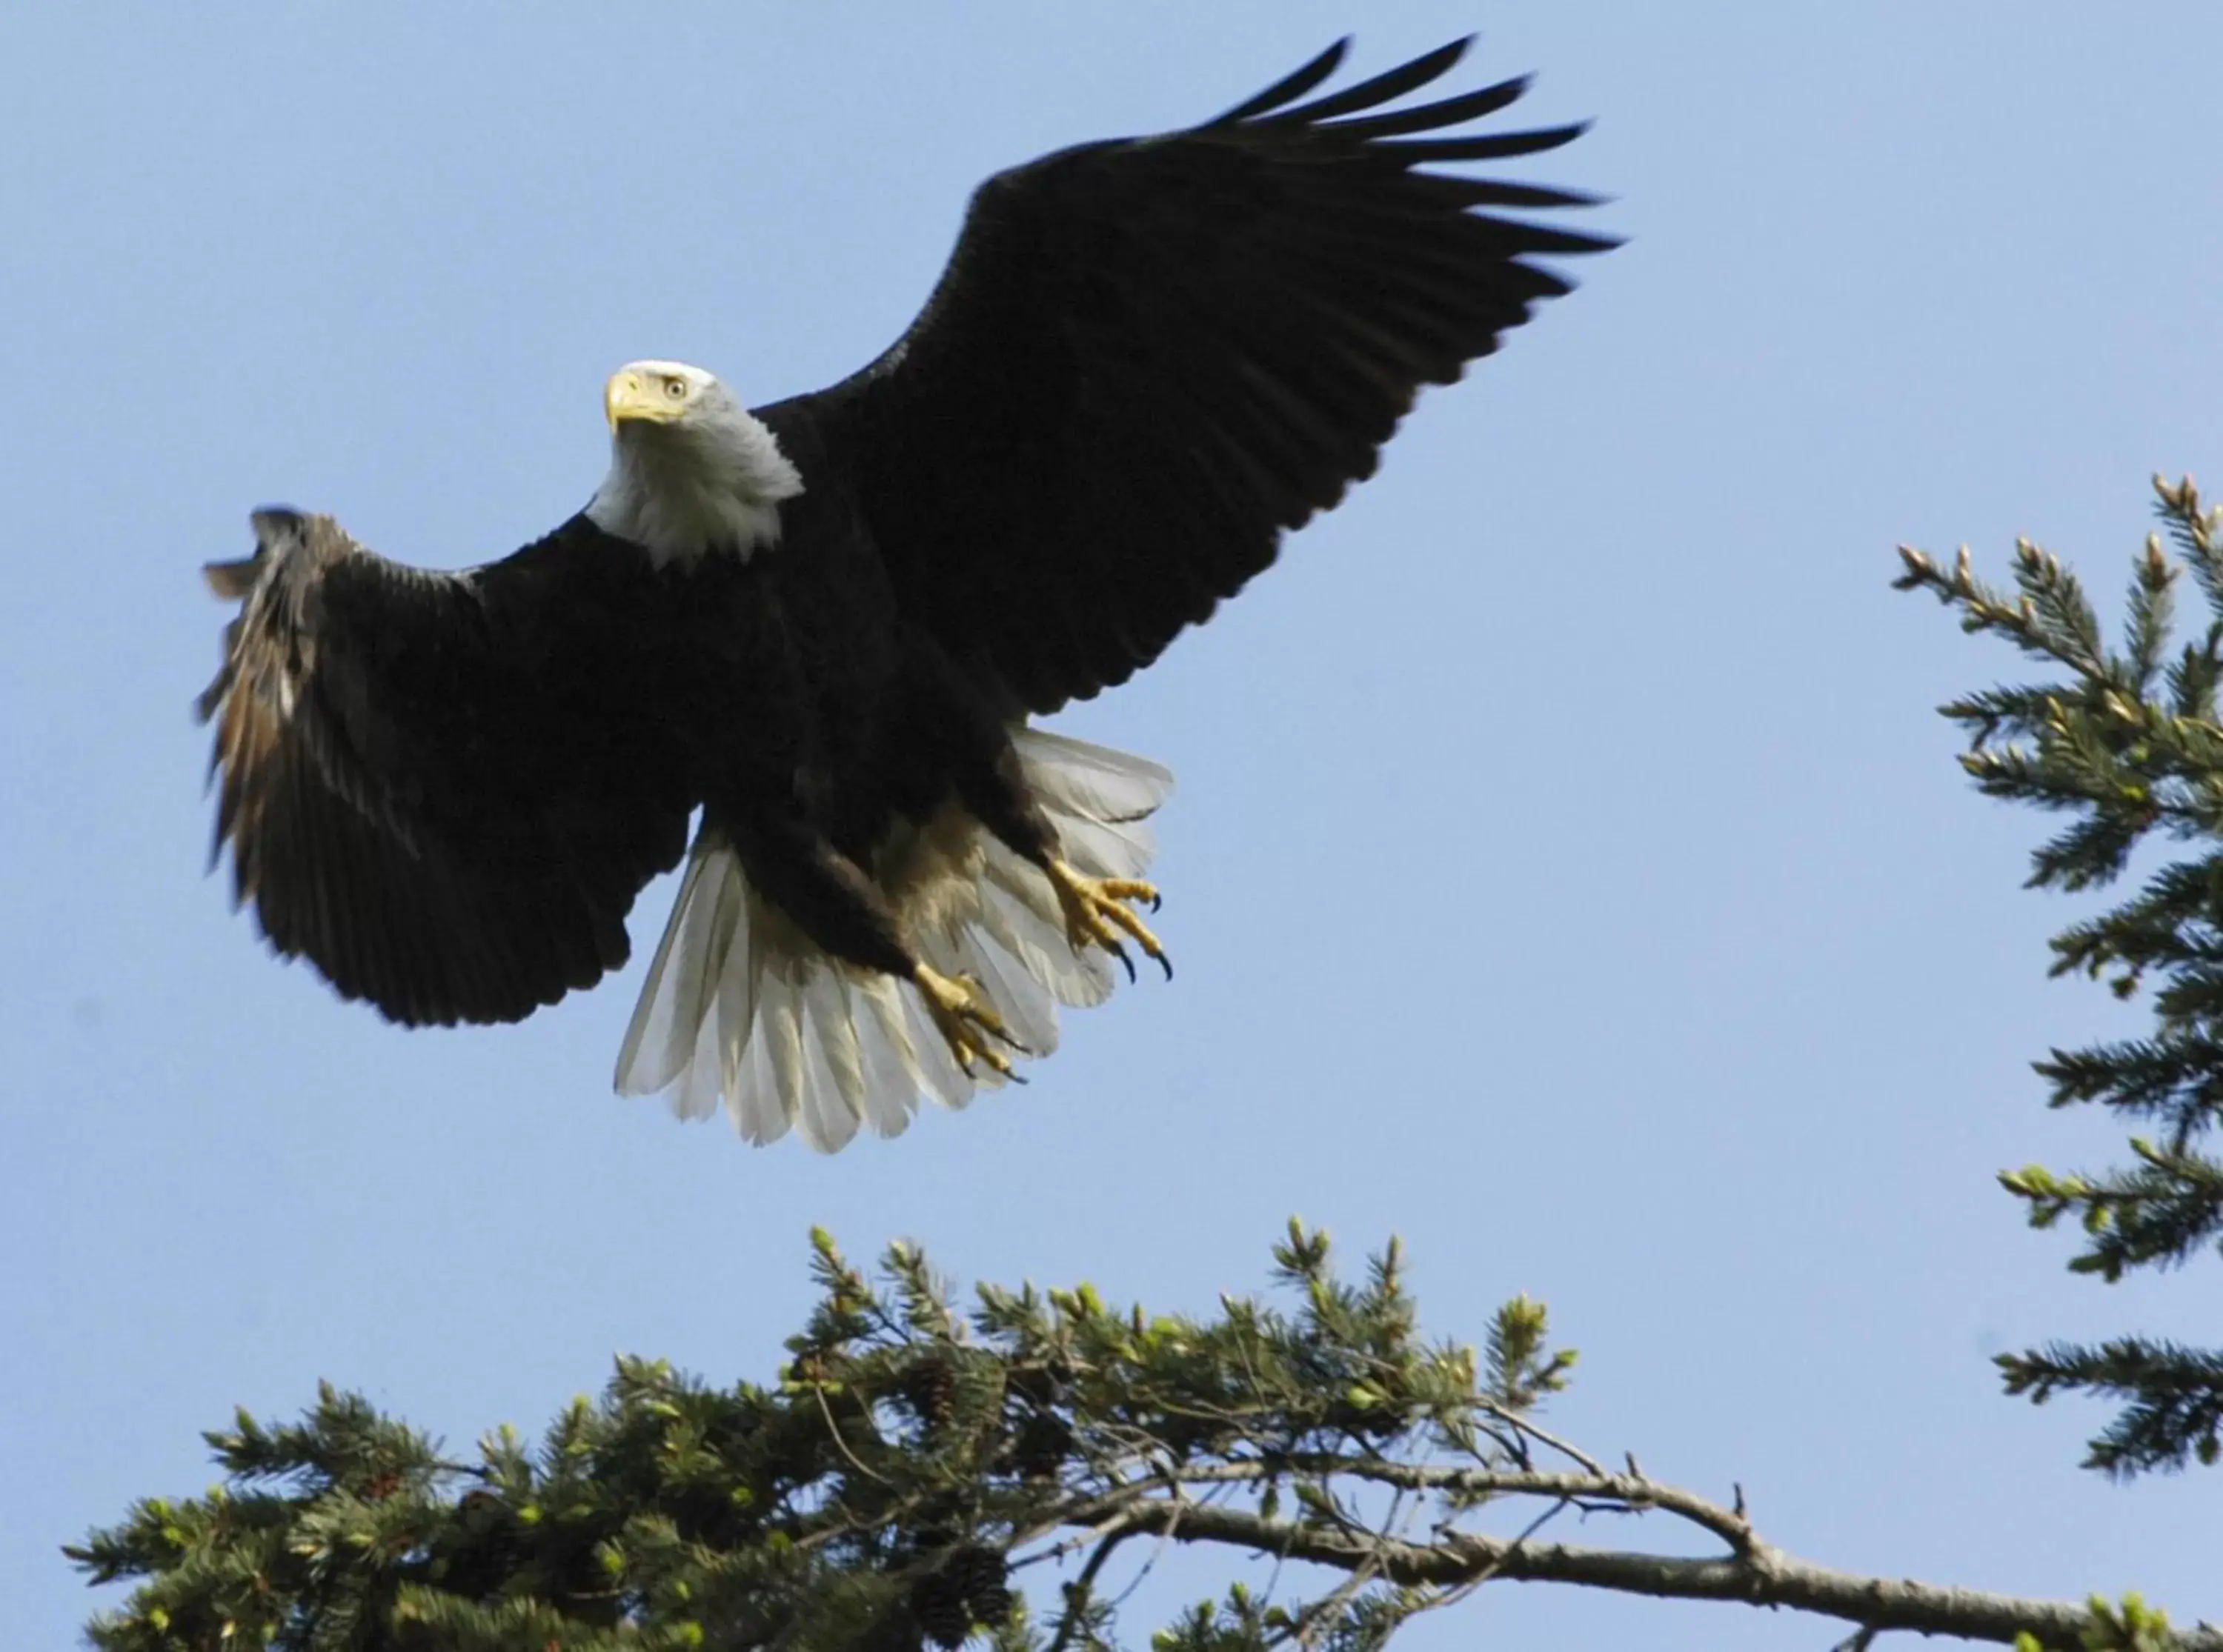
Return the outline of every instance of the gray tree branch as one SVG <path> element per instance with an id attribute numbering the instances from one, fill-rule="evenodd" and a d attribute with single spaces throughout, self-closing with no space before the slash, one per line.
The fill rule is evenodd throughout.
<path id="1" fill-rule="evenodd" d="M 1186 1543 L 1215 1543 L 1355 1572 L 1363 1568 L 1401 1586 L 1448 1588 L 1495 1580 L 1562 1583 L 1665 1599 L 1726 1601 L 1809 1612 L 1874 1632 L 1899 1630 L 2008 1644 L 2027 1631 L 2049 1648 L 2076 1649 L 2093 1619 L 2084 1604 L 2012 1596 L 1845 1572 L 1792 1555 L 1763 1541 L 1742 1513 L 1639 1475 L 1492 1472 L 1334 1459 L 1283 1462 L 1280 1471 L 1347 1475 L 1416 1490 L 1545 1497 L 1635 1512 L 1654 1510 L 1674 1515 L 1722 1538 L 1730 1552 L 1710 1559 L 1669 1556 L 1442 1529 L 1433 1542 L 1416 1542 L 1347 1526 L 1263 1517 L 1249 1510 L 1168 1497 L 1164 1480 L 1142 1483 L 1089 1503 L 1098 1519 L 1118 1504 L 1125 1531 Z M 1183 1470 L 1178 1485 L 1201 1486 L 1269 1479 L 1267 1465 L 1213 1464 Z M 2185 1652 L 2223 1652 L 2223 1630 L 2205 1624 L 2176 1632 Z"/>

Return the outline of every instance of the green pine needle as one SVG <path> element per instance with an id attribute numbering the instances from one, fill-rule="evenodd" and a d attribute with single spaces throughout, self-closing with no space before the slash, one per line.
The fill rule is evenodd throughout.
<path id="1" fill-rule="evenodd" d="M 2217 725 L 2216 689 L 2223 675 L 2223 508 L 2205 510 L 2192 482 L 2155 478 L 2161 534 L 2149 536 L 2132 564 L 2121 650 L 2111 650 L 2081 584 L 2059 559 L 2025 540 L 2017 544 L 2012 597 L 1977 580 L 1965 549 L 1950 571 L 1904 546 L 1899 588 L 1927 591 L 1959 612 L 1964 630 L 1997 633 L 2065 674 L 2050 682 L 1978 690 L 1939 708 L 1968 738 L 1962 764 L 1983 794 L 2070 818 L 2032 857 L 2030 885 L 2075 893 L 2107 887 L 2128 873 L 2141 848 L 2157 839 L 2179 845 L 2178 855 L 2108 911 L 2072 923 L 2053 939 L 2054 971 L 2104 979 L 2120 998 L 2148 991 L 2155 1023 L 2151 1035 L 2054 1052 L 2036 1065 L 2055 1107 L 2096 1102 L 2125 1119 L 2160 1126 L 2161 1142 L 2132 1138 L 2133 1164 L 2094 1174 L 2057 1175 L 2036 1165 L 2000 1177 L 2036 1228 L 2052 1228 L 2070 1216 L 2084 1238 L 2070 1269 L 2112 1282 L 2133 1268 L 2175 1266 L 2223 1241 L 2223 1166 L 2198 1146 L 2223 1124 L 2223 727 Z M 2094 1348 L 2059 1347 L 2001 1358 L 2008 1391 L 2040 1402 L 2058 1391 L 2088 1391 L 2124 1402 L 2119 1417 L 2093 1442 L 2089 1465 L 2119 1476 L 2215 1460 L 2223 1398 L 2223 1357 L 2129 1341 Z M 2176 583 L 2188 568 L 2208 610 L 2190 639 L 2176 642 Z"/>

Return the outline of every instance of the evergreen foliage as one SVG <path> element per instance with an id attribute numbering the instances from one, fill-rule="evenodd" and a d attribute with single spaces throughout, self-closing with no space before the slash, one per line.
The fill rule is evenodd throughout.
<path id="1" fill-rule="evenodd" d="M 1547 1350 L 1545 1310 L 1522 1297 L 1499 1312 L 1485 1353 L 1421 1342 L 1393 1244 L 1356 1288 L 1332 1275 L 1326 1238 L 1294 1224 L 1275 1258 L 1298 1311 L 1230 1298 L 1211 1322 L 1112 1310 L 1093 1291 L 982 1290 L 962 1317 L 915 1248 L 892 1247 L 878 1288 L 815 1234 L 819 1302 L 774 1386 L 708 1387 L 659 1362 L 622 1359 L 600 1400 L 577 1399 L 533 1449 L 507 1428 L 482 1439 L 475 1460 L 450 1460 L 429 1439 L 330 1386 L 300 1423 L 273 1429 L 244 1414 L 208 1437 L 226 1481 L 200 1498 L 147 1501 L 69 1554 L 97 1581 L 141 1579 L 125 1610 L 95 1619 L 92 1643 L 116 1652 L 248 1646 L 293 1649 L 787 1649 L 915 1652 L 981 1635 L 1002 1650 L 1106 1645 L 1118 1606 L 1096 1588 L 1114 1549 L 1149 1525 L 1137 1500 L 1170 1511 L 1199 1483 L 1205 1504 L 1239 1499 L 1270 1516 L 1288 1502 L 1307 1520 L 1338 1527 L 1358 1517 L 1339 1471 L 1428 1458 L 1516 1471 L 1530 1462 L 1522 1415 L 1564 1384 L 1573 1354 Z M 1432 1592 L 1340 1574 L 1316 1594 L 1235 1592 L 1156 1637 L 1162 1652 L 1276 1644 L 1294 1636 L 1340 1652 L 1376 1645 Z M 1038 1629 L 1013 1585 L 1027 1570 L 1086 1550 L 1052 1624 Z M 1490 1500 L 1461 1492 L 1461 1511 Z"/>
<path id="2" fill-rule="evenodd" d="M 2133 1126 L 2131 1163 L 2093 1173 L 2059 1174 L 2036 1165 L 2000 1177 L 2038 1228 L 2074 1216 L 2084 1235 L 2070 1268 L 2114 1282 L 2131 1268 L 2175 1266 L 2223 1239 L 2223 1168 L 2208 1145 L 2223 1121 L 2223 728 L 2216 702 L 2223 672 L 2223 507 L 2204 510 L 2194 483 L 2155 478 L 2161 532 L 2151 535 L 2133 566 L 2121 647 L 2109 649 L 2092 605 L 2072 571 L 2025 539 L 2018 543 L 2012 596 L 1976 579 L 1965 548 L 1950 572 L 1907 547 L 1899 587 L 1929 590 L 1959 612 L 1964 631 L 1999 633 L 2057 672 L 2048 682 L 1981 690 L 1940 708 L 1969 736 L 1962 764 L 1985 794 L 2068 816 L 2068 824 L 2034 852 L 2030 885 L 2078 892 L 2111 884 L 2151 836 L 2182 847 L 2127 900 L 2055 937 L 2053 972 L 2084 971 L 2125 998 L 2151 985 L 2154 1022 L 2149 1035 L 2052 1053 L 2036 1065 L 2056 1107 L 2097 1102 Z M 2092 1442 L 2088 1464 L 2119 1477 L 2217 1460 L 2223 1423 L 2223 1355 L 2132 1338 L 2094 1347 L 2060 1345 L 1999 1357 L 2008 1391 L 2041 1403 L 2056 1391 L 2087 1391 L 2124 1402 L 2113 1421 Z M 2175 638 L 2177 589 L 2188 569 L 2202 611 L 2181 644 Z"/>
<path id="3" fill-rule="evenodd" d="M 1838 1571 L 1792 1556 L 1760 1538 L 1739 1492 L 1729 1505 L 1599 1461 L 1539 1426 L 1535 1407 L 1565 1386 L 1575 1356 L 1551 1348 L 1545 1309 L 1523 1297 L 1500 1308 L 1482 1350 L 1422 1341 L 1394 1242 L 1354 1286 L 1331 1272 L 1326 1239 L 1293 1222 L 1275 1263 L 1294 1310 L 1228 1297 L 1208 1321 L 1110 1308 L 1094 1291 L 981 1290 L 964 1316 L 915 1248 L 891 1247 L 876 1285 L 814 1234 L 820 1300 L 772 1386 L 710 1387 L 656 1362 L 623 1359 L 599 1400 L 576 1399 L 533 1448 L 504 1428 L 463 1461 L 357 1398 L 325 1388 L 301 1423 L 273 1429 L 243 1415 L 210 1439 L 226 1479 L 199 1498 L 148 1500 L 68 1553 L 96 1583 L 134 1582 L 127 1604 L 93 1620 L 89 1638 L 107 1652 L 923 1652 L 974 1642 L 998 1652 L 1111 1652 L 1133 1588 L 1168 1543 L 1214 1545 L 1237 1557 L 1238 1580 L 1149 1636 L 1152 1652 L 1377 1652 L 1403 1623 L 1503 1579 L 1803 1611 L 1857 1626 L 1850 1647 L 1891 1628 L 2081 1652 L 2223 1652 L 2223 1629 L 2179 1630 L 2138 1599 L 2035 1600 Z M 1680 1524 L 1666 1552 L 1590 1547 L 1546 1536 L 1555 1520 L 1611 1517 Z"/>

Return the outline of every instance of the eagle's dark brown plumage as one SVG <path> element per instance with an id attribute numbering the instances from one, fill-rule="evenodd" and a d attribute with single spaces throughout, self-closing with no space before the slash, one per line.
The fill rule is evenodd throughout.
<path id="1" fill-rule="evenodd" d="M 1159 948 L 1134 909 L 1149 846 L 1139 824 L 1170 785 L 1156 766 L 1027 728 L 1024 719 L 1124 682 L 1274 560 L 1282 538 L 1367 474 L 1422 384 L 1448 384 L 1567 282 L 1534 261 L 1612 244 L 1520 217 L 1586 198 L 1464 174 L 1458 166 L 1555 149 L 1582 129 L 1454 132 L 1515 102 L 1522 80 L 1389 110 L 1458 62 L 1463 41 L 1340 91 L 1313 96 L 1343 60 L 1343 44 L 1212 122 L 1166 136 L 1083 145 L 998 175 L 978 191 L 945 274 L 915 324 L 881 359 L 832 388 L 746 411 L 708 374 L 669 362 L 638 362 L 612 380 L 613 471 L 584 512 L 507 561 L 450 575 L 379 559 L 324 517 L 258 512 L 256 556 L 211 572 L 243 606 L 202 712 L 217 724 L 218 834 L 273 945 L 403 1022 L 514 1021 L 626 961 L 625 916 L 644 884 L 682 859 L 690 811 L 703 820 L 619 1066 L 621 1090 L 676 1089 L 683 1113 L 724 1103 L 754 1140 L 797 1127 L 819 1146 L 902 1128 L 922 1091 L 955 1104 L 1055 1040 L 1055 1005 L 1097 1002 L 1111 987 L 1103 953 Z"/>

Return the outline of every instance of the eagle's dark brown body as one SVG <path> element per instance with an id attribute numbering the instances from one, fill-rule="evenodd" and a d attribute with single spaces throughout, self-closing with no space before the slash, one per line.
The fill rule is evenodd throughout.
<path id="1" fill-rule="evenodd" d="M 1340 61 L 1340 47 L 1213 122 L 1162 137 L 1084 146 L 998 175 L 979 191 L 943 280 L 905 337 L 847 381 L 747 413 L 700 369 L 640 362 L 613 382 L 614 471 L 588 511 L 505 562 L 450 576 L 382 562 L 323 518 L 260 514 L 258 558 L 214 573 L 245 605 L 205 709 L 219 722 L 220 832 L 272 942 L 400 1021 L 512 1021 L 626 959 L 625 916 L 642 885 L 688 857 L 688 874 L 620 1063 L 623 1089 L 683 1084 L 683 1111 L 721 1096 L 752 1136 L 800 1125 L 821 1146 L 900 1126 L 919 1090 L 961 1102 L 973 1076 L 946 978 L 980 979 L 978 1025 L 1055 1039 L 1054 1002 L 1093 1002 L 1110 988 L 1089 945 L 1148 933 L 1124 909 L 1149 850 L 1137 826 L 1170 783 L 1155 765 L 1027 730 L 1023 720 L 1124 681 L 1274 560 L 1282 538 L 1367 474 L 1422 384 L 1450 382 L 1566 283 L 1532 259 L 1596 251 L 1608 242 L 1495 214 L 1582 204 L 1579 196 L 1459 174 L 1458 164 L 1552 149 L 1580 129 L 1445 134 L 1517 99 L 1520 80 L 1384 112 L 1458 60 L 1457 46 L 1305 104 Z M 924 1001 L 961 1069 L 953 1080 L 904 1028 Z"/>

